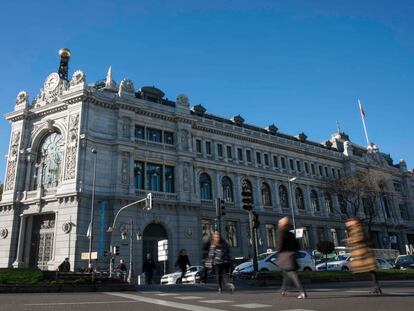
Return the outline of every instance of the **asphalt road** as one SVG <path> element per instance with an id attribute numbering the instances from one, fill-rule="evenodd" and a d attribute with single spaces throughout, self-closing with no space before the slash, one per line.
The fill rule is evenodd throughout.
<path id="1" fill-rule="evenodd" d="M 15 311 L 26 310 L 35 311 L 52 310 L 61 311 L 66 310 L 87 311 L 129 311 L 133 310 L 146 311 L 169 311 L 180 310 L 203 311 L 266 310 L 285 311 L 350 311 L 387 310 L 391 311 L 414 310 L 414 281 L 382 281 L 383 292 L 381 296 L 370 294 L 369 283 L 351 283 L 321 284 L 307 287 L 309 298 L 305 300 L 296 299 L 297 293 L 292 290 L 286 298 L 280 295 L 277 288 L 268 287 L 262 288 L 247 288 L 239 289 L 233 294 L 226 292 L 222 294 L 217 293 L 213 284 L 197 286 L 155 286 L 147 288 L 142 288 L 136 292 L 84 293 L 28 294 L 0 294 L 0 310 Z"/>

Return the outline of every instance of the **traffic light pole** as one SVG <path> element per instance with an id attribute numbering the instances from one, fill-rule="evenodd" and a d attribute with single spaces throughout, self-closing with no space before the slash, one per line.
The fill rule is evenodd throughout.
<path id="1" fill-rule="evenodd" d="M 255 275 L 257 274 L 258 270 L 257 251 L 257 245 L 256 230 L 254 229 L 253 220 L 253 215 L 252 211 L 249 211 L 249 218 L 250 232 L 251 242 L 253 253 L 253 270 Z"/>
<path id="2" fill-rule="evenodd" d="M 220 235 L 221 237 L 221 208 L 220 203 L 221 205 L 221 199 L 219 198 L 217 198 L 215 202 L 216 206 L 216 228 Z"/>

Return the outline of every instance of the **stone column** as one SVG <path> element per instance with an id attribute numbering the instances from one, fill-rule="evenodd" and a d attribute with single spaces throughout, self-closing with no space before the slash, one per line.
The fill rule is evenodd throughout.
<path id="1" fill-rule="evenodd" d="M 15 262 L 12 264 L 14 268 L 19 268 L 24 266 L 23 255 L 25 237 L 26 217 L 25 215 L 21 214 L 20 215 L 20 222 L 19 233 L 17 249 L 17 253 Z"/>
<path id="2" fill-rule="evenodd" d="M 320 212 L 322 216 L 327 216 L 327 212 L 325 206 L 325 197 L 323 191 L 318 191 L 318 195 L 320 210 Z"/>
<path id="3" fill-rule="evenodd" d="M 235 208 L 240 209 L 242 209 L 242 205 L 241 194 L 242 190 L 241 183 L 241 179 L 242 177 L 238 174 L 236 174 L 234 179 L 233 188 L 233 193 L 235 204 Z"/>
<path id="4" fill-rule="evenodd" d="M 26 162 L 27 168 L 26 172 L 25 185 L 23 190 L 26 191 L 30 191 L 31 189 L 31 182 L 33 177 L 32 175 L 32 171 L 34 166 L 34 162 L 35 156 L 30 154 L 30 155 L 27 156 Z"/>
<path id="5" fill-rule="evenodd" d="M 261 183 L 259 179 L 260 178 L 255 178 L 252 183 L 253 190 L 254 196 L 254 205 L 256 210 L 258 210 L 262 211 L 264 208 L 263 209 L 263 204 L 261 196 Z"/>
<path id="6" fill-rule="evenodd" d="M 271 191 L 271 195 L 273 211 L 280 213 L 282 213 L 281 207 L 280 204 L 280 200 L 278 190 L 278 183 L 275 181 L 271 181 L 269 184 Z"/>
<path id="7" fill-rule="evenodd" d="M 305 208 L 308 214 L 312 215 L 313 217 L 314 213 L 313 208 L 312 209 L 311 194 L 311 190 L 309 185 L 305 185 L 305 195 L 304 193 L 305 199 Z"/>
<path id="8" fill-rule="evenodd" d="M 221 192 L 221 182 L 220 173 L 218 170 L 214 170 L 214 175 L 212 179 L 214 180 L 214 185 L 212 185 L 212 189 L 213 191 L 212 196 L 213 200 L 216 198 L 221 198 L 221 200 L 223 196 Z"/>

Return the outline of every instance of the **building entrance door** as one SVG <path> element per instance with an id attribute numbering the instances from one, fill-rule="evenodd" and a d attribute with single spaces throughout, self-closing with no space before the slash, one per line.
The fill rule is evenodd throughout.
<path id="1" fill-rule="evenodd" d="M 143 234 L 143 262 L 144 262 L 148 253 L 149 253 L 156 263 L 157 265 L 157 269 L 156 276 L 160 276 L 163 271 L 163 262 L 158 262 L 158 241 L 168 239 L 168 235 L 166 230 L 161 224 L 151 223 L 144 229 Z"/>
<path id="2" fill-rule="evenodd" d="M 44 215 L 37 215 L 33 217 L 33 227 L 31 239 L 30 257 L 29 264 L 30 267 L 37 267 L 42 270 L 48 270 L 48 262 L 52 259 L 53 253 L 53 249 L 55 221 L 55 214 L 46 214 Z"/>

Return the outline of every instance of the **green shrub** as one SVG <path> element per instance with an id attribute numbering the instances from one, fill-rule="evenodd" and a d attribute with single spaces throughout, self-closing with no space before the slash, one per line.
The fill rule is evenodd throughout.
<path id="1" fill-rule="evenodd" d="M 2 268 L 0 271 L 0 284 L 36 284 L 40 282 L 44 279 L 42 271 L 38 269 L 30 268 L 15 268 L 17 269 L 9 268 Z"/>

